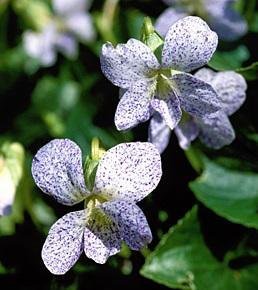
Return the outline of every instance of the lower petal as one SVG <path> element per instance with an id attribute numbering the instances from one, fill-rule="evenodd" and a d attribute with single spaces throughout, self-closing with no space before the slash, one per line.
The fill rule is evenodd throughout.
<path id="1" fill-rule="evenodd" d="M 180 104 L 178 98 L 171 91 L 171 95 L 172 96 L 167 99 L 154 99 L 151 101 L 151 105 L 153 109 L 159 113 L 168 127 L 172 130 L 176 127 L 180 120 L 182 115 L 182 112 L 180 108 Z"/>
<path id="2" fill-rule="evenodd" d="M 126 130 L 134 127 L 140 123 L 147 121 L 150 117 L 151 112 L 150 107 L 150 100 L 152 96 L 151 83 L 146 81 L 138 81 L 129 89 L 125 92 L 121 98 L 116 111 L 115 118 L 115 124 L 118 130 Z"/>
<path id="3" fill-rule="evenodd" d="M 220 148 L 233 142 L 235 135 L 234 130 L 227 116 L 224 112 L 217 112 L 213 114 L 202 119 L 198 119 L 197 121 L 200 128 L 200 134 L 199 136 L 202 142 L 209 147 L 216 149 L 220 149 Z"/>
<path id="4" fill-rule="evenodd" d="M 189 74 L 185 73 L 174 74 L 171 79 L 174 83 L 176 88 L 176 92 L 180 101 L 181 106 L 183 110 L 192 115 L 196 117 L 203 117 L 210 114 L 215 112 L 221 109 L 221 104 L 219 100 L 218 96 L 216 92 L 211 85 Z"/>
<path id="5" fill-rule="evenodd" d="M 199 132 L 199 128 L 192 118 L 191 119 L 180 123 L 179 124 L 175 129 L 175 133 L 178 139 L 180 147 L 185 150 L 188 149 L 191 144 L 191 142 L 195 140 L 198 136 Z"/>
<path id="6" fill-rule="evenodd" d="M 114 221 L 99 208 L 95 208 L 92 213 L 91 217 L 87 222 L 87 226 L 84 233 L 84 251 L 87 257 L 94 260 L 95 262 L 100 264 L 104 264 L 110 256 L 114 255 L 120 251 L 121 245 L 121 239 L 119 231 Z"/>
<path id="7" fill-rule="evenodd" d="M 85 211 L 78 211 L 76 212 L 72 212 L 67 214 L 58 220 L 51 228 L 42 249 L 42 258 L 45 265 L 51 273 L 58 275 L 66 273 L 76 262 L 80 256 L 83 250 L 83 234 L 85 227 Z"/>
<path id="8" fill-rule="evenodd" d="M 148 135 L 148 142 L 151 142 L 158 149 L 160 154 L 165 150 L 169 142 L 171 131 L 170 129 L 166 124 L 162 117 L 157 113 L 155 113 L 151 119 L 149 126 Z"/>
<path id="9" fill-rule="evenodd" d="M 152 241 L 152 235 L 148 223 L 144 214 L 138 206 L 134 203 L 122 200 L 113 201 L 104 203 L 101 206 L 104 212 L 114 219 L 117 225 L 120 232 L 122 238 L 126 243 L 132 250 L 139 250 L 148 244 Z"/>

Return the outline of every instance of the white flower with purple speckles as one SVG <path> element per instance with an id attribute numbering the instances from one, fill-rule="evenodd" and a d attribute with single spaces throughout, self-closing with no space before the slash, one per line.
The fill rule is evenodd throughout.
<path id="1" fill-rule="evenodd" d="M 195 76 L 204 81 L 210 83 L 217 93 L 223 109 L 203 118 L 192 117 L 188 115 L 184 116 L 179 124 L 175 129 L 175 133 L 179 141 L 181 148 L 186 149 L 188 148 L 193 140 L 199 137 L 203 143 L 212 148 L 217 149 L 229 144 L 234 140 L 235 136 L 234 130 L 228 118 L 232 114 L 237 111 L 244 102 L 246 97 L 246 93 L 247 85 L 245 79 L 239 74 L 232 71 L 226 71 L 217 73 L 209 69 L 203 68 L 196 72 Z M 153 143 L 158 149 L 160 153 L 164 151 L 168 144 L 171 132 L 169 128 L 165 123 L 158 115 L 154 115 L 150 123 L 149 130 L 149 141 Z"/>
<path id="2" fill-rule="evenodd" d="M 156 30 L 163 36 L 165 36 L 170 26 L 177 21 L 182 18 L 188 15 L 196 15 L 200 17 L 206 21 L 209 25 L 218 35 L 221 40 L 232 41 L 236 40 L 242 36 L 247 33 L 247 24 L 246 22 L 237 11 L 234 10 L 233 5 L 236 0 L 167 0 L 162 0 L 167 4 L 173 6 L 166 9 L 158 18 L 155 25 Z"/>
<path id="3" fill-rule="evenodd" d="M 152 241 L 152 235 L 148 224 L 142 210 L 135 204 L 155 189 L 160 180 L 162 173 L 160 155 L 153 144 L 140 142 L 120 144 L 107 151 L 98 162 L 94 183 L 91 188 L 85 183 L 82 162 L 82 156 L 80 148 L 73 142 L 67 139 L 55 139 L 41 148 L 34 157 L 32 164 L 32 174 L 35 181 L 42 191 L 52 196 L 59 202 L 66 205 L 73 205 L 85 199 L 85 210 L 70 212 L 58 220 L 51 228 L 42 250 L 42 258 L 47 268 L 54 274 L 65 274 L 74 264 L 84 250 L 87 257 L 98 263 L 105 263 L 108 257 L 119 252 L 122 240 L 133 250 L 138 250 Z"/>
<path id="4" fill-rule="evenodd" d="M 53 16 L 45 26 L 42 31 L 38 32 L 30 31 L 25 32 L 23 36 L 23 42 L 24 48 L 28 55 L 37 59 L 44 66 L 50 66 L 55 63 L 58 51 L 62 52 L 67 58 L 73 58 L 77 55 L 78 46 L 76 38 L 84 42 L 90 41 L 94 39 L 95 33 L 90 14 L 84 11 L 89 8 L 90 0 L 52 0 L 55 14 Z"/>
<path id="5" fill-rule="evenodd" d="M 193 17 L 189 16 L 176 22 L 169 30 L 165 38 L 160 65 L 155 55 L 148 46 L 135 39 L 131 39 L 125 44 L 119 44 L 114 48 L 111 43 L 103 45 L 100 59 L 102 71 L 109 80 L 115 85 L 120 87 L 124 92 L 118 105 L 115 116 L 115 123 L 118 130 L 125 130 L 133 127 L 140 123 L 147 121 L 156 111 L 170 128 L 174 129 L 180 120 L 183 110 L 194 116 L 202 117 L 220 110 L 220 105 L 216 93 L 209 84 L 192 76 L 189 72 L 206 64 L 212 56 L 217 46 L 217 35 L 208 26 L 204 21 L 197 17 Z"/>

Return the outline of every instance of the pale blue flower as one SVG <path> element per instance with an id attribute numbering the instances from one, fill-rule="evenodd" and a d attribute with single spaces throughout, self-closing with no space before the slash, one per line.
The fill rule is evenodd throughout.
<path id="1" fill-rule="evenodd" d="M 131 39 L 125 44 L 120 44 L 115 47 L 110 43 L 103 45 L 100 58 L 102 71 L 111 82 L 123 90 L 123 94 L 118 105 L 115 116 L 115 123 L 118 130 L 126 130 L 148 120 L 155 112 L 159 113 L 166 124 L 173 130 L 181 119 L 182 109 L 190 114 L 194 116 L 202 117 L 217 111 L 221 108 L 215 91 L 209 84 L 187 73 L 204 65 L 210 60 L 217 46 L 217 35 L 208 26 L 204 21 L 197 17 L 193 17 L 189 16 L 180 20 L 172 25 L 165 37 L 160 64 L 155 55 L 148 46 L 135 39 Z"/>
<path id="2" fill-rule="evenodd" d="M 221 40 L 229 41 L 233 41 L 241 37 L 247 33 L 247 23 L 238 12 L 234 10 L 233 6 L 236 0 L 201 0 L 203 1 L 195 0 L 162 0 L 167 4 L 172 6 L 168 8 L 158 17 L 156 23 L 155 28 L 163 37 L 167 32 L 170 26 L 178 20 L 188 15 L 196 15 L 200 17 L 206 21 L 209 25 L 218 35 Z"/>
<path id="3" fill-rule="evenodd" d="M 32 174 L 35 181 L 42 191 L 52 196 L 60 203 L 70 206 L 85 200 L 85 210 L 68 213 L 58 220 L 51 228 L 42 250 L 42 258 L 47 268 L 54 274 L 64 274 L 75 264 L 83 251 L 87 257 L 101 264 L 105 263 L 109 256 L 119 253 L 122 240 L 133 250 L 138 250 L 152 241 L 152 235 L 144 214 L 136 204 L 155 189 L 160 180 L 162 173 L 160 155 L 153 144 L 140 142 L 119 144 L 106 152 L 99 161 L 92 189 L 85 183 L 82 162 L 82 154 L 80 148 L 73 142 L 67 139 L 55 139 L 41 148 L 34 157 L 32 164 Z"/>
<path id="4" fill-rule="evenodd" d="M 78 47 L 77 41 L 87 42 L 93 40 L 95 35 L 95 32 L 90 14 L 85 10 L 89 8 L 89 0 L 53 0 L 52 2 L 54 11 L 54 15 L 51 19 L 40 32 L 26 31 L 23 36 L 23 42 L 24 48 L 28 55 L 36 59 L 44 66 L 51 66 L 56 62 L 57 52 L 60 52 L 68 58 L 73 58 L 77 55 Z"/>
<path id="5" fill-rule="evenodd" d="M 246 97 L 246 91 L 247 87 L 245 79 L 239 74 L 232 71 L 226 71 L 217 73 L 207 68 L 202 68 L 194 76 L 211 84 L 216 92 L 221 103 L 222 110 L 213 113 L 202 118 L 190 116 L 185 114 L 181 121 L 175 129 L 175 133 L 179 141 L 181 148 L 186 149 L 189 147 L 192 141 L 199 137 L 202 142 L 209 147 L 217 149 L 229 144 L 234 140 L 235 136 L 234 130 L 228 118 L 232 114 L 237 111 L 244 102 Z M 161 154 L 168 145 L 171 131 L 159 115 L 154 115 L 150 123 L 149 130 L 149 141 L 153 143 L 158 149 Z"/>

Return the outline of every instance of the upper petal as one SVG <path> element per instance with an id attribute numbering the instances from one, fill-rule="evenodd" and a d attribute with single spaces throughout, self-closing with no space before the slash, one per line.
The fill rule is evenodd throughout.
<path id="1" fill-rule="evenodd" d="M 155 146 L 150 143 L 144 142 L 135 142 L 131 143 L 122 143 L 108 150 L 99 163 L 96 174 L 94 192 L 99 192 L 113 198 L 125 199 L 131 201 L 138 201 L 142 199 L 152 191 L 155 189 L 160 180 L 162 174 L 161 163 L 161 159 L 158 151 Z"/>
<path id="2" fill-rule="evenodd" d="M 235 135 L 234 130 L 226 114 L 222 111 L 218 112 L 216 112 L 202 119 L 196 119 L 196 123 L 197 122 L 200 129 L 200 133 L 199 136 L 202 142 L 206 144 L 209 147 L 216 149 L 220 149 L 220 148 L 233 142 Z"/>
<path id="3" fill-rule="evenodd" d="M 36 59 L 44 66 L 50 66 L 54 64 L 57 58 L 55 48 L 54 49 L 56 34 L 53 27 L 48 26 L 44 31 L 40 33 L 29 31 L 25 32 L 23 35 L 23 45 L 26 52 L 29 56 Z"/>
<path id="4" fill-rule="evenodd" d="M 148 142 L 150 142 L 154 145 L 155 145 L 158 150 L 160 154 L 165 150 L 169 142 L 171 131 L 162 117 L 157 113 L 155 113 L 151 119 L 150 122 L 148 132 Z"/>
<path id="5" fill-rule="evenodd" d="M 88 8 L 89 8 L 90 4 L 91 1 L 87 0 L 52 0 L 53 7 L 55 12 L 60 15 L 62 16 L 66 16 L 70 15 L 75 12 L 85 11 L 84 10 Z"/>
<path id="6" fill-rule="evenodd" d="M 171 25 L 175 23 L 178 20 L 187 16 L 188 15 L 186 11 L 182 9 L 168 8 L 158 17 L 158 18 L 155 24 L 155 29 L 161 36 L 165 37 Z"/>
<path id="7" fill-rule="evenodd" d="M 175 133 L 178 139 L 180 147 L 185 150 L 188 149 L 191 144 L 191 142 L 197 138 L 199 134 L 199 128 L 195 121 L 194 122 L 193 118 L 191 118 L 188 120 L 180 122 L 178 126 L 175 129 Z"/>
<path id="8" fill-rule="evenodd" d="M 232 71 L 221 72 L 217 73 L 213 80 L 211 84 L 217 93 L 222 105 L 222 108 L 227 115 L 230 115 L 237 111 L 244 102 L 246 98 L 246 93 L 247 85 L 245 79 L 239 74 Z"/>
<path id="9" fill-rule="evenodd" d="M 84 251 L 87 257 L 94 260 L 95 262 L 100 264 L 104 264 L 110 256 L 114 255 L 120 251 L 121 245 L 121 238 L 119 230 L 115 222 L 109 216 L 105 214 L 101 208 L 95 208 L 92 213 L 91 218 L 87 222 L 87 226 L 84 233 Z"/>
<path id="10" fill-rule="evenodd" d="M 102 204 L 101 207 L 105 213 L 112 217 L 116 223 L 120 232 L 122 238 L 126 243 L 132 250 L 139 250 L 146 245 L 152 241 L 152 234 L 145 216 L 144 214 L 138 206 L 132 202 L 130 202 L 123 200 L 117 200 L 115 201 L 107 202 Z"/>
<path id="11" fill-rule="evenodd" d="M 182 115 L 182 112 L 180 108 L 180 103 L 176 95 L 171 91 L 169 97 L 168 95 L 166 99 L 160 99 L 156 98 L 151 101 L 151 105 L 153 109 L 159 113 L 164 120 L 168 127 L 172 130 L 176 127 L 180 120 Z"/>
<path id="12" fill-rule="evenodd" d="M 33 159 L 32 164 L 32 175 L 38 187 L 44 192 L 54 197 L 59 202 L 66 205 L 72 205 L 77 203 L 84 199 L 87 192 L 88 192 L 86 188 L 83 174 L 82 161 L 82 156 L 80 148 L 75 143 L 68 139 L 55 139 L 48 143 L 39 150 Z"/>
<path id="13" fill-rule="evenodd" d="M 150 118 L 151 112 L 150 101 L 152 97 L 153 91 L 151 82 L 140 81 L 137 82 L 124 93 L 120 100 L 116 110 L 115 117 L 115 124 L 118 130 L 126 130 L 134 127 L 140 123 L 146 121 Z"/>
<path id="14" fill-rule="evenodd" d="M 189 74 L 183 73 L 175 74 L 171 79 L 175 86 L 175 90 L 177 94 L 180 101 L 181 106 L 183 110 L 194 116 L 201 117 L 212 113 L 217 111 L 221 109 L 221 105 L 220 101 L 216 92 L 211 85 Z"/>
<path id="15" fill-rule="evenodd" d="M 85 225 L 85 211 L 83 210 L 81 211 L 71 212 L 67 214 L 58 220 L 51 228 L 48 235 L 46 240 L 43 246 L 41 255 L 44 263 L 50 272 L 57 275 L 64 274 L 74 265 L 80 256 L 82 252 L 83 248 L 83 236 Z"/>
<path id="16" fill-rule="evenodd" d="M 103 45 L 100 57 L 101 68 L 106 77 L 115 85 L 126 89 L 130 87 L 136 81 L 148 77 L 148 74 L 152 72 L 153 69 L 158 69 L 159 65 L 158 61 L 156 57 L 153 53 L 150 48 L 141 42 L 135 39 L 129 39 L 126 44 L 119 44 L 114 48 L 111 43 L 107 43 Z"/>
<path id="17" fill-rule="evenodd" d="M 206 82 L 210 83 L 217 93 L 221 104 L 222 108 L 227 115 L 230 115 L 237 111 L 244 102 L 246 98 L 246 93 L 247 85 L 245 79 L 239 74 L 233 71 L 229 71 L 217 72 L 218 73 L 206 68 L 204 68 L 197 71 L 195 75 L 198 78 Z"/>
<path id="18" fill-rule="evenodd" d="M 207 15 L 207 20 L 210 26 L 218 35 L 220 39 L 228 41 L 234 41 L 242 36 L 247 33 L 248 28 L 247 23 L 244 19 L 238 12 L 233 9 L 233 1 L 225 0 L 220 1 L 205 1 L 205 7 Z"/>
<path id="19" fill-rule="evenodd" d="M 89 41 L 94 39 L 95 35 L 95 30 L 93 26 L 92 19 L 91 20 L 90 14 L 82 12 L 78 11 L 80 12 L 74 13 L 65 19 L 66 25 L 69 30 L 77 36 L 80 40 L 85 41 Z"/>
<path id="20" fill-rule="evenodd" d="M 169 29 L 165 39 L 162 55 L 162 65 L 165 67 L 187 72 L 193 70 L 202 66 L 206 64 L 211 58 L 216 49 L 218 41 L 218 38 L 216 33 L 210 30 L 207 24 L 202 19 L 198 17 L 189 16 L 179 20 L 174 24 Z"/>

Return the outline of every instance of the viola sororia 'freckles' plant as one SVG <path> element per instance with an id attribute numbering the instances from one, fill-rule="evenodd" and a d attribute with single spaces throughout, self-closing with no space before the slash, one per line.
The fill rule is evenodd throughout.
<path id="1" fill-rule="evenodd" d="M 174 130 L 181 118 L 183 110 L 196 117 L 203 117 L 220 110 L 220 104 L 215 91 L 209 84 L 187 73 L 204 65 L 210 60 L 217 46 L 217 35 L 208 26 L 204 21 L 197 17 L 193 17 L 189 16 L 176 22 L 169 30 L 165 38 L 160 65 L 155 55 L 148 46 L 135 39 L 131 39 L 125 44 L 120 44 L 115 47 L 110 43 L 105 44 L 102 48 L 101 57 L 100 56 L 102 70 L 106 77 L 115 85 L 123 89 L 124 93 L 118 105 L 115 116 L 115 123 L 118 130 L 125 130 L 133 127 L 140 123 L 148 120 L 155 112 L 159 114 L 169 128 Z"/>
<path id="2" fill-rule="evenodd" d="M 233 7 L 233 5 L 236 0 L 191 0 L 162 0 L 166 3 L 171 6 L 164 11 L 159 17 L 156 22 L 155 29 L 163 36 L 165 36 L 170 26 L 178 20 L 188 15 L 196 15 L 200 17 L 206 21 L 209 25 L 218 35 L 221 40 L 232 41 L 236 40 L 242 36 L 246 33 L 248 29 L 246 21 L 242 17 Z"/>
<path id="3" fill-rule="evenodd" d="M 68 0 L 64 1 L 60 0 L 52 0 L 54 14 L 45 25 L 41 32 L 28 31 L 24 33 L 24 47 L 29 56 L 37 59 L 43 66 L 50 66 L 55 63 L 57 55 L 57 51 L 59 51 L 67 57 L 73 58 L 77 55 L 78 46 L 76 38 L 84 42 L 90 41 L 94 38 L 95 34 L 90 14 L 85 11 L 89 5 L 89 0 Z"/>
<path id="4" fill-rule="evenodd" d="M 98 162 L 95 177 L 92 184 L 86 183 L 83 170 L 81 150 L 75 143 L 67 139 L 55 139 L 44 146 L 37 152 L 32 163 L 32 174 L 35 181 L 42 191 L 52 196 L 60 203 L 71 206 L 83 200 L 85 201 L 85 210 L 70 212 L 57 221 L 51 228 L 42 250 L 42 258 L 47 268 L 54 274 L 64 274 L 74 265 L 83 251 L 87 257 L 98 263 L 105 263 L 109 256 L 114 255 L 120 251 L 122 239 L 132 250 L 138 250 L 152 241 L 152 235 L 148 223 L 143 213 L 136 204 L 155 189 L 160 180 L 162 173 L 160 156 L 155 146 L 150 143 L 124 143 L 116 146 L 107 151 Z"/>
<path id="5" fill-rule="evenodd" d="M 217 149 L 229 144 L 234 140 L 235 136 L 234 130 L 228 118 L 232 114 L 237 111 L 244 102 L 246 97 L 246 93 L 247 85 L 245 79 L 239 74 L 232 71 L 226 71 L 217 73 L 207 68 L 198 70 L 195 76 L 204 81 L 210 83 L 217 93 L 222 106 L 221 110 L 203 118 L 193 117 L 185 114 L 181 121 L 175 129 L 175 133 L 178 138 L 180 146 L 184 149 L 188 148 L 193 140 L 199 137 L 203 143 L 212 148 Z M 171 131 L 165 123 L 159 116 L 154 116 L 150 122 L 149 131 L 149 141 L 156 145 L 161 153 L 166 147 L 170 137 Z"/>

